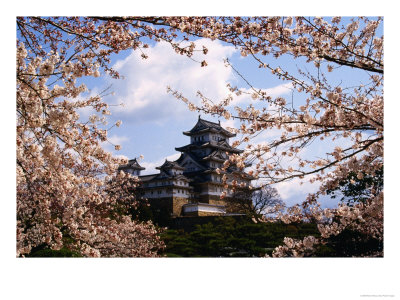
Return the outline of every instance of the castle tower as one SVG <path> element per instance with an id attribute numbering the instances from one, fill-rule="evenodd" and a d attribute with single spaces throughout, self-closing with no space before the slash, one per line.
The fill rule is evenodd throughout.
<path id="1" fill-rule="evenodd" d="M 236 135 L 222 128 L 221 124 L 199 118 L 195 126 L 189 131 L 182 132 L 183 134 L 190 137 L 190 143 L 185 146 L 174 148 L 182 154 L 176 161 L 165 161 L 162 165 L 156 168 L 160 173 L 140 176 L 140 171 L 144 169 L 137 163 L 136 159 L 130 160 L 127 165 L 123 165 L 119 169 L 139 176 L 141 183 L 138 194 L 149 200 L 152 210 L 156 213 L 163 212 L 170 216 L 193 216 L 222 215 L 226 214 L 226 201 L 233 196 L 228 190 L 226 199 L 221 201 L 221 194 L 227 191 L 221 178 L 225 174 L 228 178 L 227 183 L 229 188 L 233 179 L 247 187 L 253 178 L 246 174 L 237 170 L 236 166 L 231 166 L 224 172 L 220 171 L 217 173 L 216 168 L 222 168 L 224 162 L 229 159 L 229 155 L 242 153 L 244 151 L 231 147 L 228 140 Z"/>
<path id="2" fill-rule="evenodd" d="M 195 126 L 189 131 L 182 132 L 190 138 L 190 144 L 180 147 L 174 148 L 181 152 L 181 156 L 176 162 L 185 169 L 183 173 L 186 177 L 193 179 L 194 197 L 198 202 L 219 205 L 225 204 L 220 198 L 220 196 L 224 190 L 222 179 L 223 174 L 218 174 L 216 171 L 217 168 L 221 168 L 223 164 L 230 156 L 228 155 L 241 153 L 244 151 L 231 147 L 228 140 L 236 135 L 224 129 L 220 124 L 204 120 L 199 117 Z M 243 176 L 236 181 L 243 181 L 248 185 L 251 179 L 249 176 L 243 178 Z M 237 169 L 233 166 L 228 169 L 227 173 L 232 176 Z"/>
<path id="3" fill-rule="evenodd" d="M 177 163 L 172 161 L 165 160 L 165 162 L 160 166 L 155 168 L 161 171 L 157 174 L 145 175 L 139 177 L 142 183 L 142 196 L 148 199 L 151 205 L 155 209 L 162 210 L 171 216 L 178 216 L 182 215 L 182 206 L 189 203 L 193 197 L 193 188 L 190 184 L 191 180 L 183 175 L 184 168 Z"/>
<path id="4" fill-rule="evenodd" d="M 146 169 L 144 168 L 138 163 L 136 158 L 134 159 L 129 160 L 127 164 L 119 166 L 118 170 L 120 171 L 124 171 L 125 172 L 135 176 L 140 176 L 141 170 L 142 170 Z"/>

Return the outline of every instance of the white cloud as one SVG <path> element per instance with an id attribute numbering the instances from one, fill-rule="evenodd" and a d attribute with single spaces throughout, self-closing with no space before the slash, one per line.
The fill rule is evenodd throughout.
<path id="1" fill-rule="evenodd" d="M 292 91 L 293 87 L 291 83 L 285 83 L 274 87 L 266 89 L 261 89 L 261 91 L 265 92 L 267 96 L 274 98 L 281 96 L 287 95 L 288 94 Z M 245 105 L 257 103 L 260 102 L 257 100 L 253 100 L 251 96 L 254 92 L 252 89 L 248 88 L 249 89 L 239 89 L 243 92 L 242 94 L 238 96 L 234 96 L 234 98 L 232 102 L 231 103 L 232 106 L 241 105 Z"/>
<path id="2" fill-rule="evenodd" d="M 268 128 L 266 129 L 265 129 L 252 139 L 251 138 L 251 143 L 253 144 L 257 144 L 266 145 L 270 143 L 280 137 L 283 131 L 283 130 L 275 128 Z"/>
<path id="3" fill-rule="evenodd" d="M 196 99 L 196 93 L 199 89 L 210 97 L 221 98 L 225 95 L 227 82 L 232 78 L 232 69 L 224 66 L 223 58 L 230 57 L 236 50 L 231 46 L 224 46 L 219 41 L 200 40 L 196 41 L 197 49 L 201 49 L 204 44 L 209 50 L 207 56 L 198 51 L 192 58 L 198 61 L 207 60 L 208 66 L 204 67 L 185 56 L 177 55 L 168 43 L 161 42 L 145 50 L 149 58 L 144 61 L 136 50 L 123 60 L 117 61 L 114 66 L 125 79 L 112 81 L 112 89 L 115 93 L 113 99 L 114 103 L 124 103 L 124 107 L 117 106 L 113 108 L 113 117 L 121 119 L 125 122 L 161 121 L 172 118 L 187 118 L 187 107 L 165 91 L 168 86 L 181 92 L 192 101 Z"/>
<path id="4" fill-rule="evenodd" d="M 238 120 L 230 119 L 228 120 L 222 120 L 221 122 L 221 126 L 224 128 L 238 128 L 240 125 Z"/>
<path id="5" fill-rule="evenodd" d="M 281 182 L 275 185 L 275 186 L 279 192 L 283 200 L 286 200 L 295 196 L 296 196 L 298 202 L 303 202 L 306 198 L 307 194 L 312 193 L 317 191 L 319 187 L 319 185 L 315 183 L 311 183 L 307 180 L 302 180 L 298 178 L 295 178 L 295 179 L 288 181 Z M 300 183 L 303 182 L 303 184 Z"/>
<path id="6" fill-rule="evenodd" d="M 123 143 L 129 140 L 129 138 L 125 136 L 122 136 L 115 135 L 108 137 L 108 140 L 113 144 L 121 145 Z"/>
<path id="7" fill-rule="evenodd" d="M 276 97 L 284 95 L 289 93 L 293 90 L 293 86 L 290 82 L 288 83 L 282 84 L 272 88 L 262 90 L 265 91 L 269 96 L 273 97 Z"/>

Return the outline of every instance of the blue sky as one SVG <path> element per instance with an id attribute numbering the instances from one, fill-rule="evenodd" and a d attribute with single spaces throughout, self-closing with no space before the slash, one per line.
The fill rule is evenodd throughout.
<path id="1" fill-rule="evenodd" d="M 87 81 L 90 90 L 89 94 L 97 94 L 110 85 L 112 94 L 105 97 L 105 101 L 112 105 L 111 110 L 112 114 L 109 119 L 109 127 L 118 120 L 122 120 L 121 128 L 114 127 L 108 132 L 111 143 L 105 143 L 104 147 L 115 154 L 131 159 L 143 155 L 144 159 L 139 162 L 146 169 L 143 174 L 156 173 L 155 167 L 159 166 L 167 158 L 172 161 L 180 156 L 174 148 L 189 143 L 189 138 L 181 133 L 190 129 L 197 123 L 198 113 L 189 111 L 185 104 L 167 93 L 167 86 L 179 91 L 191 101 L 199 103 L 200 99 L 195 95 L 199 90 L 207 97 L 218 101 L 227 95 L 226 83 L 248 89 L 246 83 L 236 75 L 230 67 L 226 67 L 223 61 L 225 57 L 257 88 L 267 90 L 271 96 L 282 96 L 290 101 L 292 94 L 289 83 L 278 79 L 268 71 L 258 68 L 258 64 L 251 57 L 242 57 L 239 50 L 220 42 L 203 39 L 196 39 L 197 49 L 202 49 L 203 44 L 210 50 L 206 56 L 200 50 L 192 57 L 198 61 L 206 60 L 209 66 L 201 68 L 199 63 L 177 54 L 165 43 L 152 43 L 146 51 L 149 58 L 144 61 L 140 56 L 140 52 L 129 51 L 113 57 L 112 64 L 120 73 L 122 79 L 116 80 L 104 77 Z M 290 205 L 303 201 L 308 193 L 316 191 L 319 185 L 306 182 L 300 186 L 300 180 L 281 183 L 276 186 L 283 199 Z M 333 82 L 345 81 L 347 86 L 358 85 L 365 75 L 359 72 L 358 77 L 342 68 L 334 71 L 332 75 Z M 306 64 L 300 59 L 294 60 L 290 57 L 283 57 L 277 60 L 268 59 L 271 64 L 293 72 Z M 326 148 L 323 143 L 316 143 L 305 150 L 314 155 L 325 156 Z M 221 120 L 223 126 L 235 127 L 240 124 L 236 121 L 220 119 L 207 115 L 200 115 L 205 119 L 213 121 Z M 260 135 L 254 142 L 268 142 L 279 132 L 271 130 Z M 242 96 L 234 103 L 243 107 L 252 102 L 251 96 Z M 302 105 L 305 98 L 303 94 L 293 93 L 295 106 Z M 337 202 L 325 198 L 324 202 L 327 207 Z M 86 118 L 93 112 L 81 111 L 81 117 Z M 121 151 L 115 151 L 113 144 L 122 145 Z M 312 67 L 308 66 L 309 71 L 313 71 Z"/>

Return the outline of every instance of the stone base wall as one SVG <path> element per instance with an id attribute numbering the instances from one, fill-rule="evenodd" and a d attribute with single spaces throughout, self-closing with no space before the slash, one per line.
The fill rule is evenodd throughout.
<path id="1" fill-rule="evenodd" d="M 162 198 L 155 198 L 149 199 L 149 202 L 152 210 L 162 210 L 167 213 L 173 217 L 180 216 L 182 216 L 182 207 L 183 205 L 188 203 L 190 199 L 178 197 L 164 197 Z"/>
<path id="2" fill-rule="evenodd" d="M 161 198 L 155 198 L 149 199 L 150 204 L 152 211 L 162 211 L 172 217 L 178 217 L 183 216 L 182 210 L 182 206 L 189 203 L 189 199 L 180 197 L 165 197 Z M 198 197 L 195 202 L 206 203 L 214 205 L 226 206 L 226 213 L 243 213 L 241 210 L 234 206 L 229 205 L 229 199 L 228 197 L 223 200 L 221 200 L 219 196 L 211 195 L 205 195 Z M 215 216 L 222 215 L 219 213 L 207 212 L 203 212 L 199 211 L 201 212 L 187 213 L 186 212 L 186 216 Z"/>
<path id="3" fill-rule="evenodd" d="M 174 216 L 182 216 L 182 206 L 189 203 L 189 199 L 185 198 L 175 197 L 172 200 L 172 212 Z"/>
<path id="4" fill-rule="evenodd" d="M 224 205 L 224 206 L 226 205 L 226 201 L 224 200 L 219 199 L 219 196 L 218 199 L 211 199 L 209 200 L 209 204 L 216 205 Z"/>
<path id="5" fill-rule="evenodd" d="M 200 216 L 220 216 L 224 214 L 220 213 L 206 212 L 205 212 L 200 211 L 197 215 Z"/>
<path id="6" fill-rule="evenodd" d="M 198 200 L 199 200 L 200 203 L 206 203 L 218 205 L 224 205 L 225 201 L 220 199 L 220 196 L 218 195 L 200 195 Z"/>

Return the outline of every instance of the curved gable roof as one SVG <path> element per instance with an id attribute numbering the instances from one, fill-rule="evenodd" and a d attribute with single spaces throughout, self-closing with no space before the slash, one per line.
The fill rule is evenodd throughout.
<path id="1" fill-rule="evenodd" d="M 168 161 L 166 158 L 165 162 L 160 166 L 155 168 L 160 170 L 163 169 L 170 169 L 174 168 L 175 169 L 179 169 L 184 170 L 184 168 L 179 165 L 176 161 Z"/>
<path id="2" fill-rule="evenodd" d="M 199 162 L 190 154 L 186 152 L 187 153 L 183 153 L 176 162 L 177 162 L 181 165 L 182 165 L 188 161 L 192 162 L 195 165 L 201 170 L 203 170 L 207 168 L 204 166 Z"/>
<path id="3" fill-rule="evenodd" d="M 236 136 L 236 135 L 228 131 L 221 126 L 220 123 L 216 123 L 202 119 L 201 120 L 200 115 L 198 121 L 196 124 L 190 131 L 186 131 L 182 133 L 188 136 L 203 132 L 211 131 L 218 132 L 228 137 L 232 137 Z"/>
<path id="4" fill-rule="evenodd" d="M 123 165 L 122 164 L 119 168 L 120 170 L 129 169 L 141 170 L 145 170 L 145 168 L 141 166 L 140 165 L 137 161 L 136 157 L 135 159 L 133 159 L 129 160 L 127 164 Z"/>

